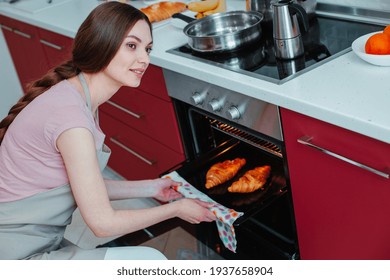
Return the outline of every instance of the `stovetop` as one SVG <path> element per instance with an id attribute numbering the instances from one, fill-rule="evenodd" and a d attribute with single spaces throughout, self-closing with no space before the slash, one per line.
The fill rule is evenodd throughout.
<path id="1" fill-rule="evenodd" d="M 263 33 L 261 39 L 252 46 L 236 52 L 207 54 L 199 53 L 193 51 L 188 44 L 183 45 L 168 51 L 170 53 L 210 64 L 257 78 L 270 81 L 279 84 L 283 83 L 324 63 L 351 50 L 351 45 L 354 40 L 365 34 L 384 29 L 382 25 L 341 19 L 316 15 L 310 19 L 310 28 L 302 37 L 304 45 L 305 54 L 298 58 L 290 60 L 282 60 L 275 58 L 274 51 L 272 33 L 272 25 L 268 23 L 262 26 Z"/>

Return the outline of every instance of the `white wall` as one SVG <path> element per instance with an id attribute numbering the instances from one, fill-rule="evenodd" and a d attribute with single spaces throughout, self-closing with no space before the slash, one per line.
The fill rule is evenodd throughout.
<path id="1" fill-rule="evenodd" d="M 22 96 L 23 92 L 20 84 L 13 64 L 2 32 L 0 29 L 0 119 L 3 119 L 8 113 L 10 107 L 16 103 L 18 99 Z"/>
<path id="2" fill-rule="evenodd" d="M 390 13 L 390 0 L 317 0 L 318 3 L 325 3 L 343 5 L 348 6 L 352 6 L 376 10 L 382 10 L 389 11 Z"/>

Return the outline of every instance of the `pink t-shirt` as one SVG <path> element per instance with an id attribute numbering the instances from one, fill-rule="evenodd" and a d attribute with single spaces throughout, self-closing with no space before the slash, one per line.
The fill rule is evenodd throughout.
<path id="1" fill-rule="evenodd" d="M 69 182 L 62 158 L 56 146 L 56 140 L 61 133 L 71 128 L 82 127 L 91 131 L 94 136 L 97 149 L 101 149 L 105 136 L 95 122 L 92 114 L 81 95 L 68 81 L 64 80 L 36 98 L 20 112 L 8 129 L 0 147 L 0 202 L 14 201 L 45 191 L 68 184 Z"/>

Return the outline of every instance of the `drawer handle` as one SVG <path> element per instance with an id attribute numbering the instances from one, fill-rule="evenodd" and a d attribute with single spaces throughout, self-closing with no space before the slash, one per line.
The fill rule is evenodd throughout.
<path id="1" fill-rule="evenodd" d="M 368 166 L 355 161 L 335 153 L 318 146 L 312 143 L 312 137 L 308 136 L 303 136 L 297 140 L 298 142 L 299 143 L 304 145 L 318 150 L 326 154 L 356 166 L 373 173 L 382 177 L 388 179 L 390 178 L 390 175 L 386 173 L 377 170 Z"/>
<path id="2" fill-rule="evenodd" d="M 31 39 L 32 37 L 32 36 L 28 34 L 23 32 L 16 29 L 15 29 L 12 31 L 16 34 L 26 38 Z"/>
<path id="3" fill-rule="evenodd" d="M 13 29 L 12 28 L 2 24 L 0 24 L 1 28 L 7 30 L 7 31 L 11 31 L 12 33 Z"/>
<path id="4" fill-rule="evenodd" d="M 112 137 L 110 139 L 111 143 L 112 142 L 119 146 L 128 152 L 132 154 L 151 166 L 155 164 L 156 161 L 152 160 L 149 160 L 144 157 L 138 153 L 129 148 L 120 142 L 116 139 Z"/>
<path id="5" fill-rule="evenodd" d="M 142 114 L 138 114 L 131 111 L 111 101 L 107 101 L 107 103 L 111 105 L 128 114 L 138 119 L 141 119 L 143 115 Z"/>
<path id="6" fill-rule="evenodd" d="M 62 47 L 57 45 L 42 39 L 40 39 L 40 43 L 44 44 L 45 45 L 60 51 L 64 48 Z"/>

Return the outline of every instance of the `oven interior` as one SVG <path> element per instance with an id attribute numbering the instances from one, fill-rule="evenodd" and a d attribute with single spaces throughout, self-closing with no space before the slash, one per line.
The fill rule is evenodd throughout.
<path id="1" fill-rule="evenodd" d="M 241 126 L 197 108 L 180 101 L 174 100 L 175 109 L 178 114 L 179 125 L 184 139 L 187 159 L 176 171 L 191 184 L 214 200 L 227 207 L 245 213 L 234 223 L 237 240 L 237 252 L 233 253 L 226 249 L 219 238 L 215 223 L 201 223 L 196 230 L 196 237 L 208 248 L 218 253 L 225 259 L 292 259 L 298 257 L 298 249 L 293 211 L 286 166 L 283 156 L 283 142 Z M 229 159 L 233 159 L 238 157 L 245 158 L 247 162 L 234 178 L 225 183 L 210 189 L 204 188 L 206 173 L 213 164 Z M 227 192 L 227 188 L 247 171 L 256 167 L 265 165 L 271 165 L 271 174 L 266 184 L 263 188 L 251 193 L 243 194 Z"/>

